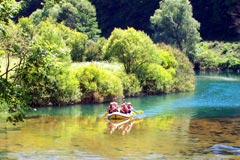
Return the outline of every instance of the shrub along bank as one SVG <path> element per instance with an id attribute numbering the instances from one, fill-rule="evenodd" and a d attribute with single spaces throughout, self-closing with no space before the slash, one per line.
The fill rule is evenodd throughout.
<path id="1" fill-rule="evenodd" d="M 228 71 L 240 72 L 240 44 L 239 42 L 231 43 L 225 42 L 212 41 L 208 42 L 202 42 L 196 45 L 196 52 L 194 56 L 194 62 L 195 69 L 200 70 L 206 70 L 217 71 L 221 70 Z"/>

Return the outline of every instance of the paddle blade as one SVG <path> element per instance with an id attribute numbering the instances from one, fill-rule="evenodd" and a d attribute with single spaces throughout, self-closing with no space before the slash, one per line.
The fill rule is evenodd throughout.
<path id="1" fill-rule="evenodd" d="M 105 118 L 108 113 L 109 112 L 105 112 L 101 117 L 102 119 Z"/>
<path id="2" fill-rule="evenodd" d="M 139 114 L 143 114 L 145 112 L 142 110 L 137 110 L 136 113 Z"/>

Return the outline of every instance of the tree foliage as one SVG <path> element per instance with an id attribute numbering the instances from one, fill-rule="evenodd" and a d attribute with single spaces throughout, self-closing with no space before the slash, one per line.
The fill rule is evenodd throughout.
<path id="1" fill-rule="evenodd" d="M 6 30 L 5 32 L 4 24 L 7 24 L 9 21 L 13 16 L 14 15 L 19 11 L 20 7 L 21 7 L 19 2 L 17 2 L 14 0 L 1 0 L 0 3 L 0 37 L 6 35 Z"/>
<path id="2" fill-rule="evenodd" d="M 32 95 L 30 104 L 35 105 L 47 105 L 51 104 L 54 105 L 73 102 L 78 101 L 81 95 L 78 89 L 78 82 L 70 72 L 69 68 L 71 63 L 70 52 L 69 40 L 72 39 L 79 34 L 60 24 L 53 24 L 47 21 L 46 22 L 42 22 L 36 27 L 35 32 L 35 36 L 30 45 L 29 44 L 30 52 L 27 58 L 25 64 L 20 72 L 20 85 L 25 87 L 29 95 Z"/>
<path id="3" fill-rule="evenodd" d="M 31 16 L 37 24 L 38 23 L 43 20 L 47 19 L 49 17 L 53 18 L 57 22 L 61 23 L 62 21 L 64 25 L 65 25 L 80 32 L 87 34 L 90 39 L 94 39 L 99 37 L 100 31 L 98 28 L 98 24 L 96 18 L 96 14 L 95 7 L 87 0 L 64 0 L 58 1 L 50 0 L 45 2 L 43 9 L 39 10 L 39 9 L 31 15 Z"/>
<path id="4" fill-rule="evenodd" d="M 12 16 L 17 13 L 20 7 L 20 4 L 14 0 L 1 0 L 0 3 L 0 39 L 1 41 L 0 46 L 1 46 L 0 50 L 0 54 L 1 62 L 4 55 L 6 58 L 6 62 L 5 69 L 6 70 L 2 71 L 2 67 L 0 63 L 0 112 L 4 112 L 8 114 L 7 120 L 14 124 L 19 121 L 23 121 L 24 117 L 24 111 L 28 110 L 27 103 L 28 99 L 26 95 L 24 90 L 20 86 L 13 84 L 16 78 L 12 81 L 9 80 L 9 72 L 20 66 L 21 60 L 15 66 L 11 68 L 10 63 L 10 57 L 11 55 L 23 57 L 21 56 L 25 50 L 20 51 L 18 45 L 22 44 L 22 40 L 15 38 L 19 34 L 18 30 L 11 30 L 12 32 L 11 34 L 7 28 L 9 24 L 11 29 L 15 29 L 13 24 L 8 22 Z M 13 52 L 16 51 L 16 55 L 15 52 Z"/>
<path id="5" fill-rule="evenodd" d="M 132 28 L 129 28 L 125 30 L 119 29 L 115 29 L 112 33 L 108 40 L 108 41 L 104 47 L 104 52 L 106 60 L 107 59 L 115 59 L 122 63 L 127 74 L 131 73 L 135 73 L 139 70 L 141 66 L 145 64 L 155 60 L 155 58 L 157 55 L 156 47 L 153 43 L 152 41 L 144 32 L 138 31 Z"/>
<path id="6" fill-rule="evenodd" d="M 202 42 L 198 44 L 197 45 L 196 53 L 194 59 L 194 64 L 196 68 L 196 69 L 205 70 L 212 70 L 216 71 L 221 70 L 226 70 L 239 72 L 240 70 L 240 43 L 230 43 L 224 42 L 210 41 L 208 42 Z"/>
<path id="7" fill-rule="evenodd" d="M 142 91 L 142 88 L 140 83 L 136 75 L 134 74 L 127 74 L 124 72 L 120 72 L 118 75 L 118 76 L 121 80 L 123 87 L 123 93 L 125 97 L 132 97 L 140 95 Z"/>
<path id="8" fill-rule="evenodd" d="M 196 43 L 201 39 L 199 34 L 200 24 L 193 18 L 192 7 L 189 1 L 190 0 L 176 0 L 178 1 L 170 0 L 165 0 L 160 2 L 160 8 L 156 10 L 154 14 L 151 18 L 151 22 L 154 29 L 153 39 L 157 42 L 164 42 L 168 44 L 174 45 L 182 51 L 188 53 L 194 49 Z"/>
<path id="9" fill-rule="evenodd" d="M 181 51 L 182 56 L 174 53 L 175 49 L 158 48 L 144 32 L 137 31 L 132 28 L 129 28 L 125 30 L 119 29 L 115 29 L 112 33 L 104 47 L 104 53 L 106 60 L 117 61 L 123 64 L 125 72 L 128 74 L 134 74 L 137 78 L 136 84 L 139 82 L 141 88 L 141 92 L 148 94 L 152 94 L 167 93 L 176 91 L 189 90 L 185 88 L 194 89 L 193 85 L 189 86 L 184 84 L 194 84 L 194 77 L 192 65 L 186 57 Z M 179 74 L 186 72 L 185 77 L 187 73 L 190 73 L 189 80 L 185 82 L 182 81 L 183 77 L 182 78 Z M 181 87 L 177 88 L 178 82 L 182 82 Z M 182 66 L 184 65 L 187 67 L 179 67 L 177 66 Z M 187 70 L 189 71 L 182 71 L 182 69 Z M 178 55 L 182 59 L 178 58 Z"/>
<path id="10" fill-rule="evenodd" d="M 13 15 L 17 13 L 19 11 L 20 7 L 21 7 L 19 2 L 16 2 L 16 0 L 1 0 L 0 3 L 0 22 L 5 22 L 7 23 L 9 19 L 13 17 Z"/>
<path id="11" fill-rule="evenodd" d="M 160 48 L 162 54 L 160 55 L 166 55 L 164 56 L 168 58 L 163 58 L 161 59 L 166 59 L 168 60 L 164 60 L 163 63 L 168 61 L 167 66 L 164 64 L 162 65 L 166 67 L 164 68 L 169 68 L 171 67 L 175 69 L 174 83 L 173 83 L 172 87 L 172 91 L 175 92 L 190 91 L 194 90 L 195 86 L 195 74 L 193 68 L 194 68 L 192 63 L 189 61 L 188 57 L 184 54 L 178 49 L 172 47 L 163 43 L 159 44 L 158 43 L 158 47 Z M 170 54 L 172 56 L 166 56 Z"/>
<path id="12" fill-rule="evenodd" d="M 77 77 L 79 81 L 79 88 L 80 88 L 83 95 L 82 96 L 81 102 L 85 103 L 89 103 L 89 102 L 93 103 L 97 103 L 108 102 L 114 100 L 116 100 L 123 96 L 123 89 L 121 81 L 118 77 L 111 72 L 104 69 L 102 69 L 95 65 L 87 65 L 80 67 L 77 71 Z"/>

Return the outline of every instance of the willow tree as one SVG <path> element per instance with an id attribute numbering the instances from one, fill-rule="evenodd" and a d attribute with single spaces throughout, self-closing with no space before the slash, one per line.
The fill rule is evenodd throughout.
<path id="1" fill-rule="evenodd" d="M 193 18 L 192 7 L 189 1 L 190 0 L 165 0 L 160 2 L 160 8 L 156 10 L 153 16 L 151 16 L 150 20 L 154 29 L 153 39 L 157 42 L 165 42 L 165 43 L 173 45 L 186 53 L 188 53 L 194 49 L 195 44 L 201 40 L 200 33 L 199 34 L 200 25 L 198 21 Z"/>

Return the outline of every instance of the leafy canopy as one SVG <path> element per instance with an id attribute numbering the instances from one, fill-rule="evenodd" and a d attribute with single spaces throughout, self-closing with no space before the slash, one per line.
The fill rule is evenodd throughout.
<path id="1" fill-rule="evenodd" d="M 144 32 L 138 31 L 132 28 L 129 28 L 125 30 L 119 29 L 114 29 L 114 30 L 108 40 L 108 41 L 104 47 L 104 49 L 105 59 L 109 60 L 114 60 L 114 59 L 118 61 L 124 65 L 124 68 L 127 74 L 132 73 L 136 73 L 140 68 L 140 67 L 146 63 L 152 62 L 156 59 L 157 53 L 156 47 L 152 41 Z"/>
<path id="2" fill-rule="evenodd" d="M 0 36 L 1 38 L 1 34 L 6 35 L 6 32 L 4 28 L 3 24 L 7 24 L 9 22 L 10 18 L 14 17 L 12 16 L 14 15 L 18 12 L 21 7 L 19 2 L 17 2 L 14 0 L 1 0 L 0 3 Z"/>
<path id="3" fill-rule="evenodd" d="M 50 0 L 45 2 L 43 9 L 35 11 L 31 16 L 33 18 L 34 22 L 38 23 L 43 20 L 47 19 L 49 17 L 60 23 L 63 22 L 63 24 L 73 29 L 75 29 L 80 32 L 85 33 L 88 35 L 89 39 L 95 39 L 99 37 L 100 31 L 98 28 L 98 24 L 96 18 L 96 11 L 94 6 L 87 0 L 64 0 L 58 1 Z"/>
<path id="4" fill-rule="evenodd" d="M 200 41 L 201 38 L 199 33 L 200 25 L 197 21 L 193 18 L 192 7 L 189 1 L 190 0 L 165 0 L 160 2 L 160 8 L 156 10 L 155 11 L 154 15 L 150 18 L 152 25 L 154 29 L 153 39 L 157 42 L 164 42 L 172 45 L 187 53 L 188 53 L 193 50 L 196 43 Z"/>

